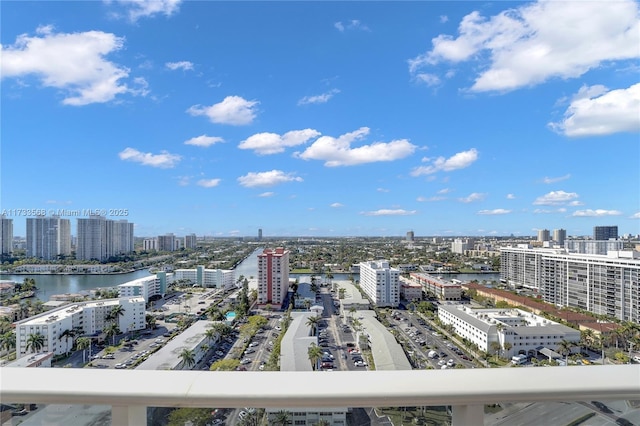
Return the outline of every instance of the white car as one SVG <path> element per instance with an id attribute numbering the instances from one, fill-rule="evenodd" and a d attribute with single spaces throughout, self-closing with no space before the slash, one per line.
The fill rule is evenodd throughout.
<path id="1" fill-rule="evenodd" d="M 245 411 L 240 411 L 240 414 L 239 412 L 238 416 L 241 420 L 245 418 L 246 417 L 248 413 Z"/>

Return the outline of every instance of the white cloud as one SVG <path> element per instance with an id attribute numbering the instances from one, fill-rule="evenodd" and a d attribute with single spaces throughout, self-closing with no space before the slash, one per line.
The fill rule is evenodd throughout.
<path id="1" fill-rule="evenodd" d="M 445 200 L 448 198 L 441 196 L 433 196 L 428 198 L 426 197 L 421 196 L 417 197 L 416 201 L 421 202 L 433 202 Z"/>
<path id="2" fill-rule="evenodd" d="M 607 135 L 622 132 L 640 132 L 640 82 L 625 89 L 608 90 L 600 86 L 583 86 L 571 102 L 565 113 L 562 121 L 548 124 L 552 130 L 570 137 L 593 136 Z"/>
<path id="3" fill-rule="evenodd" d="M 590 2 L 538 1 L 507 10 L 488 18 L 475 11 L 465 16 L 459 24 L 457 37 L 441 34 L 432 40 L 433 49 L 408 61 L 411 73 L 443 63 L 457 63 L 472 60 L 481 64 L 475 68 L 482 70 L 471 87 L 471 91 L 507 91 L 538 84 L 553 78 L 575 78 L 607 62 L 640 58 L 640 25 L 637 2 L 629 0 L 611 2 Z"/>
<path id="4" fill-rule="evenodd" d="M 313 129 L 303 129 L 290 131 L 281 136 L 274 133 L 259 133 L 251 136 L 239 144 L 237 148 L 254 150 L 257 154 L 264 155 L 274 154 L 284 152 L 285 148 L 291 147 L 303 144 L 314 138 L 318 137 L 321 133 Z"/>
<path id="5" fill-rule="evenodd" d="M 250 172 L 246 175 L 238 178 L 239 185 L 246 187 L 253 187 L 272 186 L 288 182 L 302 182 L 303 179 L 295 176 L 291 173 L 286 173 L 280 170 L 272 170 L 265 172 Z"/>
<path id="6" fill-rule="evenodd" d="M 563 205 L 576 200 L 579 197 L 577 193 L 570 193 L 563 191 L 552 191 L 538 198 L 532 203 L 535 205 Z"/>
<path id="7" fill-rule="evenodd" d="M 329 91 L 319 95 L 309 96 L 304 97 L 298 101 L 298 105 L 327 103 L 335 94 L 341 93 L 339 89 L 333 89 Z"/>
<path id="8" fill-rule="evenodd" d="M 144 153 L 133 148 L 127 147 L 118 154 L 121 160 L 136 162 L 143 165 L 161 168 L 173 168 L 180 160 L 182 156 L 175 154 L 171 154 L 166 151 L 161 151 L 161 154 Z"/>
<path id="9" fill-rule="evenodd" d="M 449 20 L 448 16 L 444 15 L 441 15 L 439 18 L 440 23 L 445 23 L 449 21 Z"/>
<path id="10" fill-rule="evenodd" d="M 442 189 L 438 191 L 437 190 L 437 194 L 447 194 L 451 192 L 451 189 L 449 188 L 444 188 Z"/>
<path id="11" fill-rule="evenodd" d="M 467 151 L 460 152 L 447 159 L 443 157 L 438 157 L 437 159 L 433 160 L 431 165 L 416 167 L 411 173 L 412 176 L 418 176 L 432 174 L 441 171 L 452 171 L 468 167 L 478 159 L 478 151 L 474 148 Z M 431 161 L 431 159 L 426 158 L 422 161 Z"/>
<path id="12" fill-rule="evenodd" d="M 571 216 L 578 217 L 595 217 L 614 216 L 618 216 L 623 214 L 619 211 L 615 210 L 610 210 L 598 209 L 594 210 L 590 209 L 580 210 L 574 212 Z"/>
<path id="13" fill-rule="evenodd" d="M 330 206 L 330 207 L 335 208 L 339 208 L 344 206 L 344 205 L 338 202 L 334 203 L 333 202 Z"/>
<path id="14" fill-rule="evenodd" d="M 638 212 L 634 214 L 629 218 L 634 219 L 640 219 L 640 212 Z"/>
<path id="15" fill-rule="evenodd" d="M 208 147 L 215 144 L 220 142 L 224 142 L 224 139 L 220 137 L 209 136 L 205 135 L 203 135 L 196 137 L 192 138 L 184 142 L 185 145 L 190 145 L 202 147 Z"/>
<path id="16" fill-rule="evenodd" d="M 186 112 L 194 116 L 198 116 L 203 115 L 208 117 L 211 122 L 219 124 L 242 125 L 246 125 L 252 123 L 256 115 L 255 109 L 259 102 L 254 100 L 250 101 L 238 96 L 227 96 L 222 102 L 209 106 L 193 105 Z"/>
<path id="17" fill-rule="evenodd" d="M 477 212 L 477 214 L 482 215 L 502 215 L 511 213 L 511 210 L 503 209 L 494 209 L 492 210 L 481 210 Z"/>
<path id="18" fill-rule="evenodd" d="M 552 210 L 546 209 L 536 209 L 532 212 L 535 214 L 544 214 L 561 213 L 565 213 L 567 209 L 563 207 Z"/>
<path id="19" fill-rule="evenodd" d="M 162 14 L 168 17 L 178 11 L 181 0 L 117 0 L 117 2 L 126 6 L 128 10 L 128 18 L 133 22 L 134 22 L 143 17 L 151 17 L 158 14 Z M 106 3 L 111 3 L 111 0 L 107 0 Z"/>
<path id="20" fill-rule="evenodd" d="M 376 189 L 377 192 L 386 193 L 390 192 L 390 190 L 388 189 L 379 187 L 379 188 Z"/>
<path id="21" fill-rule="evenodd" d="M 207 188 L 215 187 L 219 185 L 221 179 L 217 178 L 213 179 L 202 179 L 197 182 L 197 185 Z"/>
<path id="22" fill-rule="evenodd" d="M 419 73 L 414 76 L 414 78 L 417 82 L 425 84 L 429 87 L 440 85 L 441 81 L 441 80 L 436 74 L 428 73 Z"/>
<path id="23" fill-rule="evenodd" d="M 468 203 L 480 201 L 484 200 L 486 196 L 486 194 L 482 193 L 472 193 L 468 196 L 463 198 L 459 198 L 458 200 L 464 203 Z"/>
<path id="24" fill-rule="evenodd" d="M 17 37 L 15 44 L 1 46 L 0 55 L 0 72 L 2 78 L 34 75 L 39 78 L 43 86 L 61 89 L 65 95 L 62 103 L 66 105 L 80 106 L 95 103 L 111 102 L 117 95 L 126 93 L 139 94 L 131 91 L 123 81 L 129 76 L 129 69 L 106 60 L 106 56 L 123 48 L 124 38 L 100 31 L 92 31 L 72 33 L 54 33 L 52 26 L 38 28 L 34 37 L 24 34 Z"/>
<path id="25" fill-rule="evenodd" d="M 294 154 L 299 158 L 306 160 L 320 160 L 325 161 L 324 165 L 328 167 L 346 166 L 385 161 L 392 161 L 404 158 L 412 154 L 417 147 L 405 139 L 395 140 L 387 143 L 381 142 L 375 142 L 369 145 L 365 145 L 351 149 L 352 142 L 365 138 L 369 133 L 370 129 L 366 127 L 362 127 L 356 131 L 344 134 L 336 138 L 329 136 L 323 136 L 319 138 L 303 152 Z"/>
<path id="26" fill-rule="evenodd" d="M 275 192 L 265 192 L 260 194 L 259 193 L 258 197 L 266 198 L 271 197 L 275 195 Z"/>
<path id="27" fill-rule="evenodd" d="M 507 194 L 506 197 L 507 199 L 512 200 L 516 198 L 517 197 L 513 194 Z"/>
<path id="28" fill-rule="evenodd" d="M 188 186 L 190 183 L 191 176 L 179 176 L 177 177 L 178 181 L 178 185 L 181 186 Z"/>
<path id="29" fill-rule="evenodd" d="M 570 174 L 566 174 L 566 175 L 558 177 L 544 177 L 543 179 L 543 183 L 548 184 L 555 183 L 569 179 L 571 176 Z"/>
<path id="30" fill-rule="evenodd" d="M 191 70 L 193 70 L 193 63 L 188 61 L 181 61 L 177 62 L 169 62 L 165 63 L 165 66 L 171 70 L 178 70 L 180 69 L 184 71 Z"/>
<path id="31" fill-rule="evenodd" d="M 367 216 L 402 216 L 413 215 L 417 213 L 417 211 L 413 210 L 408 211 L 403 209 L 378 209 L 380 210 L 360 212 L 360 214 Z"/>
<path id="32" fill-rule="evenodd" d="M 344 23 L 340 21 L 335 23 L 334 22 L 334 27 L 341 32 L 348 30 L 352 30 L 369 31 L 371 30 L 359 20 L 351 20 Z"/>

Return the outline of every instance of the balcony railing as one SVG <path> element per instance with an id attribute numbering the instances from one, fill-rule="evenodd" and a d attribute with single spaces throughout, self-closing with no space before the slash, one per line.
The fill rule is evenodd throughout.
<path id="1" fill-rule="evenodd" d="M 138 426 L 146 424 L 146 407 L 222 407 L 226 408 L 255 407 L 269 408 L 290 407 L 327 407 L 434 406 L 443 405 L 452 406 L 452 425 L 482 425 L 484 420 L 483 405 L 498 403 L 640 399 L 640 365 L 479 369 L 336 372 L 225 372 L 179 371 L 13 368 L 0 368 L 0 399 L 5 403 L 75 404 L 112 405 L 112 424 L 119 426 Z"/>

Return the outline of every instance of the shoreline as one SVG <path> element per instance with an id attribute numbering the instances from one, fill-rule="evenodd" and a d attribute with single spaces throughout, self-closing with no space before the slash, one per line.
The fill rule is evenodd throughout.
<path id="1" fill-rule="evenodd" d="M 61 275 L 65 276 L 70 275 L 82 276 L 95 275 L 118 275 L 127 274 L 147 269 L 148 270 L 150 268 L 139 268 L 125 271 L 109 272 L 85 272 L 81 273 L 67 272 L 16 272 L 0 271 L 0 275 L 31 275 L 52 276 L 56 276 Z M 150 272 L 150 275 L 154 274 Z"/>

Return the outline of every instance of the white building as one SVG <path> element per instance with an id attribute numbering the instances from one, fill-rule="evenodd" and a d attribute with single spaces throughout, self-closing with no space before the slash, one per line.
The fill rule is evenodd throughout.
<path id="1" fill-rule="evenodd" d="M 624 249 L 624 242 L 619 240 L 566 240 L 563 245 L 568 251 L 573 253 L 605 255 L 610 251 L 619 251 Z"/>
<path id="2" fill-rule="evenodd" d="M 40 334 L 44 336 L 44 343 L 38 352 L 53 352 L 56 356 L 70 351 L 76 338 L 82 336 L 97 335 L 103 332 L 110 322 L 107 318 L 114 307 L 119 305 L 123 307 L 123 314 L 117 317 L 118 328 L 123 332 L 139 330 L 146 328 L 145 307 L 145 301 L 139 297 L 129 297 L 131 298 L 109 299 L 66 305 L 58 309 L 46 312 L 15 323 L 16 335 L 16 347 L 17 357 L 21 357 L 31 351 L 27 346 L 30 334 Z M 78 330 L 79 334 L 72 337 L 61 337 L 66 330 Z"/>
<path id="3" fill-rule="evenodd" d="M 257 303 L 261 305 L 270 304 L 277 306 L 281 306 L 287 294 L 289 286 L 289 256 L 290 252 L 281 247 L 274 249 L 265 249 L 262 253 L 258 255 L 258 292 Z"/>
<path id="4" fill-rule="evenodd" d="M 462 289 L 460 284 L 446 281 L 431 275 L 423 273 L 411 273 L 410 276 L 411 281 L 420 284 L 426 293 L 431 293 L 441 300 L 461 300 Z"/>
<path id="5" fill-rule="evenodd" d="M 514 355 L 522 354 L 535 356 L 540 349 L 547 348 L 557 352 L 560 343 L 564 340 L 576 343 L 580 341 L 580 331 L 519 309 L 472 309 L 466 306 L 440 305 L 438 309 L 438 318 L 445 324 L 450 324 L 454 327 L 455 333 L 477 345 L 480 350 L 493 354 L 492 342 L 497 342 L 500 346 L 500 355 L 506 358 L 510 358 Z"/>
<path id="6" fill-rule="evenodd" d="M 609 251 L 607 255 L 595 255 L 570 253 L 562 249 L 532 249 L 525 244 L 517 247 L 506 247 L 501 249 L 501 281 L 515 287 L 523 286 L 537 290 L 543 297 L 544 301 L 560 307 L 569 306 L 589 311 L 599 315 L 607 315 L 623 321 L 640 322 L 640 253 L 633 251 Z"/>
<path id="7" fill-rule="evenodd" d="M 197 245 L 197 241 L 196 234 L 192 233 L 193 234 L 186 235 L 184 238 L 184 248 L 187 249 L 195 249 Z"/>
<path id="8" fill-rule="evenodd" d="M 71 233 L 70 220 L 61 218 L 57 216 L 51 217 L 26 218 L 26 234 L 27 256 L 47 260 L 56 260 L 59 255 L 67 256 L 71 254 Z"/>
<path id="9" fill-rule="evenodd" d="M 171 276 L 167 276 L 166 272 L 159 272 L 154 275 L 141 278 L 118 285 L 119 297 L 142 297 L 147 304 L 152 296 L 164 296 L 166 293 L 168 283 L 172 281 L 173 277 Z"/>
<path id="10" fill-rule="evenodd" d="M 389 267 L 389 262 L 385 260 L 379 261 L 368 261 L 360 263 L 360 286 L 373 302 L 377 306 L 384 306 L 397 307 L 400 301 L 400 270 Z"/>
<path id="11" fill-rule="evenodd" d="M 133 234 L 134 224 L 123 220 L 117 221 L 109 220 L 104 217 L 95 215 L 88 218 L 77 218 L 77 236 L 76 259 L 81 260 L 96 260 L 103 261 L 109 259 L 109 257 L 116 256 L 132 252 L 134 249 L 134 239 Z"/>
<path id="12" fill-rule="evenodd" d="M 468 250 L 472 250 L 474 247 L 474 239 L 460 239 L 456 238 L 451 244 L 451 252 L 459 254 L 464 254 Z"/>
<path id="13" fill-rule="evenodd" d="M 174 281 L 185 280 L 189 282 L 189 283 L 200 287 L 229 289 L 235 286 L 235 270 L 207 269 L 203 266 L 198 266 L 194 269 L 178 269 L 174 271 Z"/>

